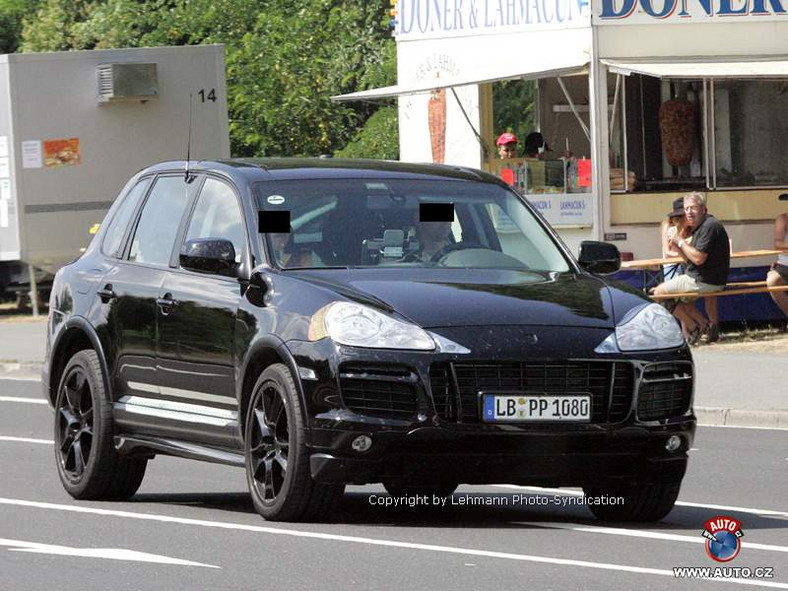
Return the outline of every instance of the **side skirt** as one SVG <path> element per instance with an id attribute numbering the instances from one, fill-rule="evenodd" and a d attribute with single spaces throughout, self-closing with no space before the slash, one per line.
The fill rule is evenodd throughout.
<path id="1" fill-rule="evenodd" d="M 210 462 L 239 467 L 244 467 L 244 454 L 214 448 L 193 443 L 169 439 L 146 436 L 114 436 L 114 442 L 119 454 L 123 456 L 152 456 L 158 453 L 173 456 Z"/>

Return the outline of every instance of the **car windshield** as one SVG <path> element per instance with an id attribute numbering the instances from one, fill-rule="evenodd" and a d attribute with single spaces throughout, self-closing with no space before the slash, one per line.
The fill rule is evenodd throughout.
<path id="1" fill-rule="evenodd" d="M 566 272 L 570 264 L 554 240 L 516 194 L 497 185 L 448 179 L 424 180 L 402 179 L 356 179 L 340 178 L 258 182 L 253 188 L 263 230 L 280 230 L 262 232 L 270 255 L 281 268 L 362 267 L 443 267 L 524 269 L 549 272 Z M 284 212 L 289 212 L 290 233 L 268 224 L 272 220 L 287 224 Z"/>

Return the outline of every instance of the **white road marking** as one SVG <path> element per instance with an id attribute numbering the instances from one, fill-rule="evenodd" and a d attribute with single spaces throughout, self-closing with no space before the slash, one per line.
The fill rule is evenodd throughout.
<path id="1" fill-rule="evenodd" d="M 6 436 L 0 436 L 0 441 L 18 442 L 25 443 L 32 443 L 53 445 L 55 441 L 51 440 L 38 439 L 30 438 L 26 438 Z"/>
<path id="2" fill-rule="evenodd" d="M 713 425 L 698 423 L 697 426 L 707 428 L 718 428 L 739 429 L 762 430 L 788 431 L 788 427 L 773 427 L 751 426 L 724 425 Z"/>
<path id="3" fill-rule="evenodd" d="M 726 511 L 736 511 L 736 512 L 753 514 L 766 517 L 773 517 L 788 518 L 788 512 L 765 509 L 751 508 L 733 506 L 676 501 L 676 505 L 681 506 L 712 509 Z M 502 488 L 532 491 L 536 493 L 578 496 L 582 496 L 584 494 L 582 490 L 574 489 L 531 487 L 533 486 L 503 485 L 490 485 L 498 488 Z"/>
<path id="4" fill-rule="evenodd" d="M 286 529 L 225 522 L 219 522 L 152 514 L 139 513 L 30 501 L 20 499 L 0 498 L 0 504 L 127 518 L 231 530 L 237 530 L 310 539 L 326 540 L 377 546 L 481 557 L 535 563 L 549 564 L 670 577 L 676 579 L 673 570 L 662 569 L 567 559 L 551 557 L 491 551 L 468 548 L 406 542 Z M 788 584 L 758 580 L 709 578 L 704 580 L 735 584 L 784 589 L 788 589 Z"/>
<path id="5" fill-rule="evenodd" d="M 36 404 L 48 404 L 47 400 L 36 398 L 18 397 L 10 396 L 0 396 L 0 402 L 18 402 Z"/>
<path id="6" fill-rule="evenodd" d="M 0 538 L 0 546 L 8 546 L 9 551 L 59 555 L 73 557 L 77 556 L 90 558 L 131 561 L 186 566 L 196 566 L 210 568 L 222 568 L 217 566 L 186 560 L 120 548 L 79 548 Z"/>
<path id="7" fill-rule="evenodd" d="M 3 376 L 5 377 L 0 377 L 0 381 L 14 381 L 29 382 L 40 383 L 41 382 L 40 378 L 15 377 L 7 376 Z"/>
<path id="8" fill-rule="evenodd" d="M 553 522 L 517 522 L 522 524 L 537 527 L 567 530 L 600 534 L 604 534 L 664 540 L 700 544 L 704 544 L 706 540 L 700 536 L 689 536 L 648 531 L 633 530 L 629 529 L 598 526 L 588 526 L 569 523 Z M 788 553 L 788 547 L 763 544 L 748 542 L 742 542 L 742 547 L 758 550 L 780 552 Z"/>

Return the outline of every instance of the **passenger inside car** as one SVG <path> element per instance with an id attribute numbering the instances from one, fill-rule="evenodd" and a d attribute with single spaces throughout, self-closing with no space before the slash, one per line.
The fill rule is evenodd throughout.
<path id="1" fill-rule="evenodd" d="M 321 267 L 325 266 L 322 260 L 312 249 L 305 245 L 301 246 L 297 245 L 295 241 L 295 235 L 292 233 L 271 233 L 269 236 L 273 256 L 279 266 L 283 268 L 316 267 Z"/>

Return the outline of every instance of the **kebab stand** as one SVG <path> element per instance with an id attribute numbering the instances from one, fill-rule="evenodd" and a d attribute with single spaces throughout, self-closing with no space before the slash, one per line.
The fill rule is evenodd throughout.
<path id="1" fill-rule="evenodd" d="M 582 239 L 613 241 L 626 256 L 643 259 L 661 256 L 658 224 L 671 209 L 673 200 L 691 190 L 706 193 L 710 212 L 725 224 L 735 250 L 771 249 L 773 220 L 784 208 L 777 198 L 788 186 L 788 0 L 591 0 L 475 0 L 399 0 L 394 8 L 398 63 L 398 85 L 341 96 L 336 100 L 373 100 L 398 96 L 401 160 L 443 163 L 485 169 L 509 181 L 541 211 L 575 253 Z M 498 161 L 494 140 L 504 129 L 494 129 L 494 85 L 513 80 L 535 80 L 537 127 L 554 150 L 552 159 Z M 735 261 L 731 280 L 748 280 L 750 271 L 762 278 L 772 258 Z M 567 147 L 574 157 L 568 162 L 559 158 Z"/>

